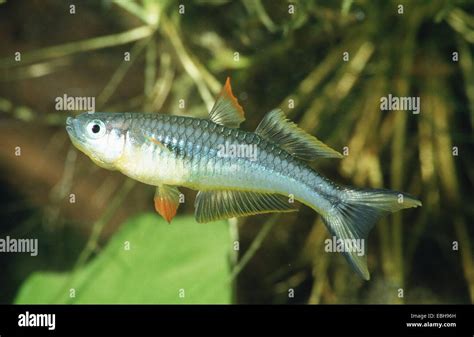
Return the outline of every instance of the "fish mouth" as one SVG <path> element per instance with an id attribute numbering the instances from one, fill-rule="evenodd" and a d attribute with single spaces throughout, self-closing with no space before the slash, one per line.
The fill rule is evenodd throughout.
<path id="1" fill-rule="evenodd" d="M 72 117 L 67 117 L 66 122 L 66 130 L 71 138 L 76 136 L 76 133 L 74 131 L 74 124 L 73 126 L 74 118 Z"/>
<path id="2" fill-rule="evenodd" d="M 85 147 L 85 142 L 78 127 L 78 120 L 72 117 L 68 117 L 66 120 L 66 130 L 71 141 L 74 146 L 81 151 L 87 154 L 86 145 Z"/>
<path id="3" fill-rule="evenodd" d="M 84 145 L 82 144 L 84 140 L 82 138 L 84 137 L 81 137 L 81 133 L 78 129 L 78 123 L 76 119 L 72 117 L 68 117 L 66 120 L 66 130 L 71 141 L 77 148 L 82 149 Z"/>

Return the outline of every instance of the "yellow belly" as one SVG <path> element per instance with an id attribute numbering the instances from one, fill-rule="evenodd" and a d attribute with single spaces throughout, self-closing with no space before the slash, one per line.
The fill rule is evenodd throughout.
<path id="1" fill-rule="evenodd" d="M 185 167 L 183 162 L 175 157 L 172 153 L 168 153 L 159 150 L 151 144 L 145 144 L 138 148 L 131 148 L 127 149 L 115 164 L 115 168 L 124 174 L 136 180 L 146 184 L 157 186 L 161 184 L 176 185 L 183 185 L 189 176 L 189 172 Z"/>

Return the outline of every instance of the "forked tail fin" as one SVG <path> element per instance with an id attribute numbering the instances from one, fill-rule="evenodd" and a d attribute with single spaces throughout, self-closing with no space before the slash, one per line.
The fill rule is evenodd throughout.
<path id="1" fill-rule="evenodd" d="M 416 207 L 421 206 L 421 201 L 407 194 L 390 190 L 378 189 L 347 189 L 341 189 L 343 193 L 333 206 L 330 211 L 323 215 L 323 219 L 331 234 L 344 244 L 343 254 L 351 265 L 362 278 L 369 281 L 370 277 L 367 265 L 367 246 L 365 243 L 369 233 L 379 218 L 386 213 L 393 212 L 406 208 Z M 363 252 L 356 248 L 363 247 Z"/>

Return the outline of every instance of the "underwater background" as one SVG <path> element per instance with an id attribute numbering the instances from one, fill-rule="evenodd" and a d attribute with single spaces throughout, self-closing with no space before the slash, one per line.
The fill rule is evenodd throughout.
<path id="1" fill-rule="evenodd" d="M 170 1 L 40 1 L 0 1 L 0 238 L 38 238 L 38 257 L 23 253 L 0 253 L 0 303 L 325 303 L 474 303 L 473 227 L 474 137 L 474 3 L 467 1 Z M 233 90 L 247 114 L 242 128 L 253 132 L 265 113 L 278 106 L 302 128 L 345 155 L 344 160 L 318 159 L 313 168 L 338 184 L 372 188 L 384 187 L 407 192 L 422 199 L 423 207 L 395 213 L 380 219 L 367 240 L 370 281 L 361 280 L 339 253 L 326 253 L 325 242 L 330 236 L 318 214 L 301 204 L 297 213 L 262 215 L 204 224 L 193 221 L 195 191 L 183 189 L 185 200 L 172 224 L 168 224 L 153 211 L 154 188 L 128 179 L 120 173 L 101 169 L 72 146 L 65 129 L 65 119 L 81 111 L 57 111 L 55 98 L 66 96 L 95 97 L 95 111 L 126 112 L 156 112 L 205 118 L 227 76 L 231 76 Z M 420 112 L 381 110 L 381 98 L 389 95 L 420 98 Z"/>

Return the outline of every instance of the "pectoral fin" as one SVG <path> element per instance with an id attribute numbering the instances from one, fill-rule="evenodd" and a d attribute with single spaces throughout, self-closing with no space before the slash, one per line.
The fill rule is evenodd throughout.
<path id="1" fill-rule="evenodd" d="M 179 201 L 180 193 L 177 187 L 173 186 L 165 185 L 161 185 L 156 188 L 154 199 L 155 209 L 169 224 L 173 218 L 176 214 L 177 210 L 179 206 Z"/>
<path id="2" fill-rule="evenodd" d="M 197 222 L 203 223 L 223 219 L 273 212 L 285 212 L 298 211 L 293 206 L 285 197 L 277 194 L 225 190 L 217 191 L 200 191 L 197 195 L 195 202 L 195 215 Z"/>
<path id="3" fill-rule="evenodd" d="M 279 145 L 282 148 L 290 154 L 303 160 L 309 161 L 313 160 L 317 157 L 336 158 L 343 158 L 342 154 L 331 148 L 313 136 L 301 129 L 294 123 L 288 120 L 284 114 L 280 109 L 275 109 L 266 114 L 266 115 L 257 128 L 255 132 L 264 138 Z"/>
<path id="4" fill-rule="evenodd" d="M 245 120 L 244 111 L 238 102 L 236 97 L 233 95 L 230 83 L 230 78 L 228 77 L 225 84 L 212 109 L 210 112 L 210 119 L 215 123 L 229 127 L 234 128 L 238 128 L 241 123 Z"/>
<path id="5" fill-rule="evenodd" d="M 157 139 L 153 137 L 146 134 L 144 130 L 143 133 L 143 138 L 144 140 L 152 143 L 158 146 L 162 151 L 169 152 L 171 151 L 167 146 Z"/>

